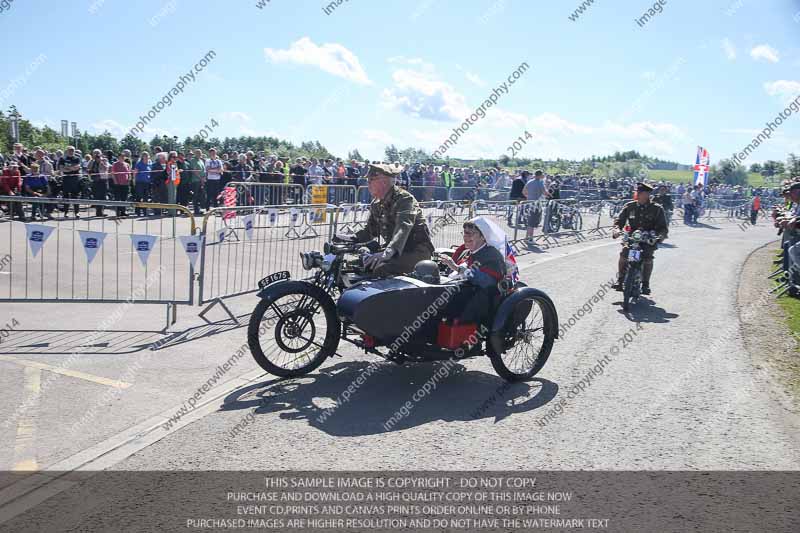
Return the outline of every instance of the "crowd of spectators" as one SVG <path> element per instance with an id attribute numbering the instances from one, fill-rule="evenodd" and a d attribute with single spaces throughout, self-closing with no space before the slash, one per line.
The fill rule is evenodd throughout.
<path id="1" fill-rule="evenodd" d="M 218 153 L 214 148 L 207 150 L 168 151 L 156 146 L 152 154 L 146 151 L 133 155 L 129 149 L 115 153 L 96 149 L 85 155 L 71 146 L 63 150 L 50 151 L 37 147 L 30 150 L 17 142 L 8 156 L 0 155 L 0 194 L 79 200 L 110 200 L 178 204 L 192 208 L 196 215 L 220 204 L 220 193 L 230 181 L 246 181 L 300 185 L 332 185 L 365 186 L 369 161 L 299 157 L 294 160 L 261 151 Z M 517 200 L 547 198 L 628 199 L 633 197 L 637 177 L 608 179 L 577 175 L 548 175 L 541 172 L 543 191 L 529 198 L 523 193 L 533 173 L 527 169 L 476 168 L 469 166 L 457 166 L 410 163 L 403 167 L 398 179 L 398 185 L 411 189 L 420 200 L 467 199 L 506 199 Z M 693 187 L 689 184 L 656 183 L 661 193 L 670 195 L 677 207 L 683 207 L 687 223 L 695 222 L 709 196 L 736 201 L 771 192 L 753 188 L 713 183 L 705 187 Z M 66 217 L 72 204 L 75 217 L 79 216 L 79 201 L 61 204 L 32 204 L 31 215 L 32 219 L 49 219 L 59 209 Z M 95 216 L 104 217 L 109 209 L 119 217 L 129 216 L 124 207 L 105 207 L 95 203 Z M 10 216 L 25 220 L 24 210 L 17 201 L 4 206 Z M 469 189 L 469 193 L 451 196 L 446 189 Z M 289 198 L 272 196 L 258 199 L 272 203 Z M 145 209 L 137 207 L 135 215 L 147 216 Z M 150 212 L 157 217 L 162 211 L 157 208 Z"/>
<path id="2" fill-rule="evenodd" d="M 772 212 L 773 223 L 781 237 L 781 270 L 786 292 L 795 297 L 800 297 L 800 176 L 790 181 L 783 182 L 782 190 L 783 202 L 773 207 Z"/>

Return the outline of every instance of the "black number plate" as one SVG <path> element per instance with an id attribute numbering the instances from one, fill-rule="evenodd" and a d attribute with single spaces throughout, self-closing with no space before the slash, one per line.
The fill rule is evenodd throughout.
<path id="1" fill-rule="evenodd" d="M 259 288 L 262 289 L 273 283 L 290 279 L 290 271 L 280 271 L 272 274 L 260 280 L 258 283 Z"/>

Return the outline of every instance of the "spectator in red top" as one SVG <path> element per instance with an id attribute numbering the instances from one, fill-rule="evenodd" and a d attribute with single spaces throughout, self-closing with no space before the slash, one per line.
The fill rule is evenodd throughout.
<path id="1" fill-rule="evenodd" d="M 123 157 L 119 157 L 111 167 L 112 179 L 112 187 L 113 197 L 115 201 L 127 201 L 130 188 L 131 174 L 131 169 L 129 164 Z M 128 216 L 124 207 L 116 207 L 117 217 L 123 217 Z"/>
<path id="2" fill-rule="evenodd" d="M 0 195 L 9 196 L 17 196 L 20 194 L 21 180 L 21 174 L 17 163 L 12 160 L 7 168 L 4 169 L 0 178 Z M 16 217 L 22 221 L 26 221 L 22 209 L 22 204 L 19 202 L 9 202 L 9 210 L 12 214 L 12 218 Z"/>

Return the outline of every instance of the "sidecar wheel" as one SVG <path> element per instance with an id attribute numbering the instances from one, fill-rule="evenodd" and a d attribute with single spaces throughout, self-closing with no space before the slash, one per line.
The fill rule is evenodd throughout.
<path id="1" fill-rule="evenodd" d="M 507 303 L 514 306 L 507 315 L 504 326 L 500 331 L 496 332 L 487 344 L 489 357 L 493 367 L 499 376 L 511 382 L 526 380 L 538 373 L 546 362 L 551 352 L 557 333 L 557 316 L 548 298 L 531 293 L 530 296 Z M 522 289 L 522 291 L 536 291 L 529 289 Z"/>
<path id="2" fill-rule="evenodd" d="M 263 295 L 251 316 L 248 329 L 248 344 L 255 361 L 266 371 L 279 377 L 296 377 L 307 374 L 321 365 L 326 358 L 335 354 L 340 339 L 341 329 L 334 302 L 329 295 L 319 288 L 306 282 L 291 281 L 280 283 Z"/>

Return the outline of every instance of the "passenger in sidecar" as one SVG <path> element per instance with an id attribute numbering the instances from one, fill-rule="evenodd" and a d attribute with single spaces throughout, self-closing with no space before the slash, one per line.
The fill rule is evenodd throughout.
<path id="1" fill-rule="evenodd" d="M 494 308 L 498 305 L 502 295 L 506 293 L 505 282 L 508 271 L 505 257 L 501 250 L 505 251 L 505 235 L 498 226 L 485 217 L 477 217 L 463 223 L 463 244 L 457 248 L 451 257 L 441 254 L 440 261 L 452 271 L 450 278 L 459 277 L 467 281 L 451 303 L 449 309 L 463 309 L 457 317 L 460 322 L 484 323 L 491 315 Z"/>

